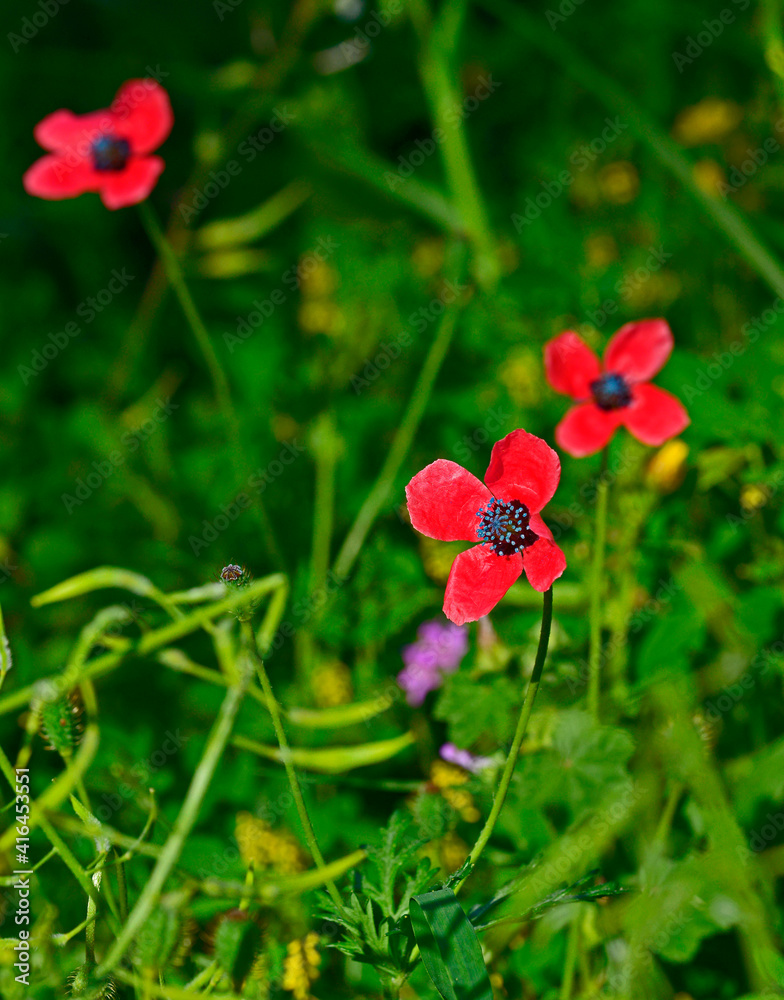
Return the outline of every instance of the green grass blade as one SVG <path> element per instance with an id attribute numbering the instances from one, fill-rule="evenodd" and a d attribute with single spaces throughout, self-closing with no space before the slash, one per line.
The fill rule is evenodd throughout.
<path id="1" fill-rule="evenodd" d="M 439 889 L 413 897 L 410 910 L 413 929 L 426 971 L 443 1000 L 493 1000 L 493 993 L 477 935 L 451 889 Z"/>

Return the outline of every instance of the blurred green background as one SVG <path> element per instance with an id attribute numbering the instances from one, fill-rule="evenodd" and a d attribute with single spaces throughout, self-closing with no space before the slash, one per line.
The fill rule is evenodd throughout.
<path id="1" fill-rule="evenodd" d="M 268 476 L 262 497 L 292 585 L 292 615 L 307 619 L 270 663 L 283 703 L 322 706 L 370 696 L 392 680 L 420 621 L 440 615 L 443 581 L 457 546 L 426 545 L 406 524 L 402 489 L 411 475 L 439 456 L 483 474 L 493 441 L 520 426 L 551 441 L 566 404 L 543 380 L 542 344 L 566 328 L 577 329 L 598 351 L 624 321 L 665 315 L 677 347 L 657 383 L 680 396 L 692 417 L 683 445 L 658 457 L 622 435 L 615 442 L 607 605 L 607 720 L 619 741 L 604 753 L 605 730 L 584 734 L 583 699 L 588 567 L 598 459 L 563 459 L 562 485 L 547 513 L 570 563 L 555 591 L 556 630 L 538 747 L 534 744 L 505 820 L 506 848 L 490 858 L 500 868 L 526 863 L 630 769 L 654 776 L 642 821 L 601 865 L 604 876 L 646 883 L 644 862 L 670 788 L 673 763 L 652 748 L 659 730 L 646 696 L 664 673 L 687 680 L 683 719 L 697 719 L 717 761 L 737 835 L 748 841 L 784 800 L 781 692 L 784 585 L 782 482 L 784 256 L 784 54 L 778 0 L 683 3 L 446 3 L 437 10 L 436 58 L 427 55 L 431 16 L 420 2 L 133 4 L 52 0 L 56 14 L 31 1 L 3 10 L 3 156 L 0 160 L 3 362 L 0 368 L 0 601 L 15 663 L 3 693 L 62 668 L 79 629 L 101 604 L 100 595 L 30 611 L 30 597 L 74 574 L 101 565 L 127 566 L 169 591 L 214 581 L 225 563 L 243 563 L 258 577 L 282 567 L 266 548 L 257 511 L 235 507 L 249 471 Z M 246 468 L 237 467 L 202 359 L 134 208 L 110 213 L 94 195 L 48 203 L 24 195 L 20 176 L 37 156 L 33 125 L 61 106 L 81 114 L 108 105 L 122 82 L 154 71 L 171 97 L 176 125 L 160 151 L 167 166 L 149 201 L 168 230 L 234 396 Z M 633 996 L 732 998 L 752 993 L 742 908 L 721 875 L 702 883 L 695 867 L 709 829 L 685 775 L 673 804 L 671 851 L 654 876 L 708 900 L 700 918 L 675 931 Z M 470 664 L 420 713 L 399 704 L 357 742 L 415 730 L 417 747 L 367 774 L 422 782 L 443 739 L 492 753 L 509 727 L 507 659 L 482 662 L 473 637 Z M 118 672 L 100 689 L 102 739 L 94 787 L 112 794 L 111 766 L 149 757 L 169 729 L 202 734 L 217 709 L 219 693 L 146 661 Z M 302 614 L 379 474 L 455 285 L 461 302 L 454 338 L 416 433 L 346 581 L 321 616 Z M 188 864 L 226 849 L 237 813 L 278 798 L 285 786 L 276 771 L 238 754 L 229 759 L 231 782 L 213 789 Z M 335 857 L 371 839 L 403 795 L 331 785 L 313 793 L 322 848 Z M 567 932 L 540 926 L 498 959 L 498 996 L 558 996 Z M 592 957 L 579 989 L 610 989 L 598 970 L 667 915 L 665 891 L 646 913 L 601 921 L 587 903 L 581 941 Z M 520 584 L 492 617 L 503 648 L 530 653 L 539 599 Z M 757 888 L 772 937 L 780 931 L 784 837 L 765 840 L 765 885 Z M 173 816 L 197 754 L 186 748 L 152 782 Z M 53 868 L 41 891 L 64 916 L 60 931 L 78 923 L 63 868 Z M 441 72 L 459 99 L 448 139 L 434 142 L 434 96 L 445 93 Z M 560 785 L 538 767 L 572 768 L 571 740 L 590 751 L 583 781 Z M 333 958 L 318 996 L 359 995 Z M 70 321 L 81 331 L 46 364 L 34 360 Z M 2 740 L 12 758 L 23 738 L 19 715 L 3 717 Z M 245 340 L 237 337 L 260 301 L 275 307 Z M 112 823 L 137 831 L 144 813 L 131 801 Z M 127 598 L 143 630 L 159 620 L 156 610 Z M 115 270 L 126 275 L 127 288 L 102 297 Z M 449 157 L 462 136 L 473 167 Z M 307 928 L 304 909 L 290 918 L 291 937 Z M 725 693 L 744 676 L 753 680 L 738 698 Z M 39 781 L 58 765 L 38 754 Z M 448 834 L 471 845 L 471 824 Z M 244 715 L 259 739 L 268 723 Z"/>

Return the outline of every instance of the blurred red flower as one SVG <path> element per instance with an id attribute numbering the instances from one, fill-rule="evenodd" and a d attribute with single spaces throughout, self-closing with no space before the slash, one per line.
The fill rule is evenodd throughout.
<path id="1" fill-rule="evenodd" d="M 664 365 L 673 348 L 673 336 L 668 324 L 661 318 L 625 324 L 611 339 L 605 352 L 603 367 L 596 355 L 575 332 L 567 330 L 545 345 L 545 368 L 548 381 L 555 390 L 576 399 L 580 404 L 570 410 L 556 428 L 555 437 L 559 446 L 574 457 L 583 457 L 604 448 L 619 425 L 623 425 L 645 445 L 658 446 L 681 432 L 690 422 L 686 409 L 673 395 L 648 382 Z"/>
<path id="2" fill-rule="evenodd" d="M 152 78 L 127 81 L 119 90 L 110 108 L 79 116 L 67 110 L 55 111 L 39 122 L 34 131 L 35 140 L 50 153 L 34 163 L 24 174 L 23 185 L 28 193 L 45 199 L 58 200 L 77 196 L 85 192 L 99 192 L 107 208 L 116 209 L 140 202 L 148 196 L 165 166 L 161 157 L 148 155 L 166 139 L 173 125 L 173 115 L 167 92 Z"/>
<path id="3" fill-rule="evenodd" d="M 445 541 L 462 540 L 480 543 L 456 557 L 447 583 L 443 611 L 458 626 L 487 615 L 524 571 L 534 589 L 545 592 L 567 567 L 565 558 L 539 514 L 554 494 L 560 478 L 560 462 L 556 452 L 541 439 L 518 428 L 494 445 L 485 478 L 486 485 L 459 465 L 449 460 L 438 459 L 412 478 L 406 489 L 407 503 L 412 526 L 424 535 Z"/>

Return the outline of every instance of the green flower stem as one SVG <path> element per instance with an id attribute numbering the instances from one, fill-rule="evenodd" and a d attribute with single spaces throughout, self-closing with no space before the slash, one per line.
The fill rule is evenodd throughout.
<path id="1" fill-rule="evenodd" d="M 139 204 L 141 218 L 146 230 L 158 254 L 170 284 L 174 290 L 188 324 L 207 365 L 218 405 L 225 422 L 235 469 L 245 471 L 247 480 L 251 474 L 242 446 L 239 420 L 232 400 L 228 381 L 218 358 L 207 330 L 186 284 L 177 256 L 170 245 L 147 200 Z M 269 553 L 278 567 L 285 567 L 285 562 L 282 552 L 277 544 L 263 500 L 258 496 L 254 508 L 258 514 L 264 542 Z"/>
<path id="2" fill-rule="evenodd" d="M 246 669 L 237 685 L 228 690 L 220 709 L 215 723 L 207 739 L 203 752 L 172 830 L 163 847 L 156 864 L 121 932 L 96 972 L 97 977 L 105 976 L 116 967 L 150 915 L 196 821 L 207 791 L 220 762 L 251 676 L 250 670 Z"/>
<path id="3" fill-rule="evenodd" d="M 96 901 L 93 896 L 89 896 L 87 906 L 85 940 L 86 960 L 90 965 L 94 965 L 95 961 L 95 930 L 97 914 L 97 906 Z M 101 878 L 102 874 L 100 870 L 92 875 L 92 881 L 97 893 L 100 892 Z"/>
<path id="4" fill-rule="evenodd" d="M 606 475 L 607 463 L 607 452 L 603 449 L 601 466 L 597 488 L 595 531 L 591 575 L 591 586 L 589 619 L 590 625 L 588 704 L 592 715 L 598 720 L 600 691 L 601 661 L 602 594 L 608 499 L 608 483 Z"/>
<path id="5" fill-rule="evenodd" d="M 552 620 L 553 595 L 552 587 L 543 594 L 543 609 L 539 641 L 533 669 L 519 717 L 515 734 L 494 799 L 490 813 L 480 834 L 470 853 L 468 860 L 470 867 L 467 874 L 454 886 L 454 892 L 457 894 L 477 862 L 491 836 L 504 804 L 508 791 L 538 690 L 548 647 Z"/>
<path id="6" fill-rule="evenodd" d="M 462 97 L 456 88 L 450 63 L 462 23 L 465 4 L 446 4 L 438 20 L 433 22 L 425 0 L 409 0 L 409 11 L 420 42 L 420 73 L 433 119 L 443 136 L 440 147 L 453 204 L 459 206 L 465 227 L 475 251 L 474 272 L 480 286 L 492 290 L 499 279 L 498 259 L 468 147 L 462 117 L 455 118 L 455 109 L 461 107 Z"/>
<path id="7" fill-rule="evenodd" d="M 570 923 L 567 941 L 567 947 L 559 1000 L 571 1000 L 579 951 L 580 911 L 576 906 Z"/>
<path id="8" fill-rule="evenodd" d="M 310 573 L 310 592 L 314 593 L 325 584 L 329 567 L 331 545 L 334 521 L 335 499 L 335 474 L 341 446 L 336 430 L 334 417 L 331 412 L 325 412 L 318 418 L 311 437 L 316 466 L 315 508 Z"/>
<path id="9" fill-rule="evenodd" d="M 415 436 L 431 395 L 435 381 L 451 344 L 461 306 L 460 300 L 456 297 L 444 311 L 435 337 L 425 360 L 406 411 L 396 433 L 378 478 L 361 507 L 335 561 L 334 573 L 338 580 L 343 580 L 348 576 L 368 533 L 391 491 Z M 446 277 L 454 283 L 459 283 L 462 276 L 465 259 L 464 248 L 458 245 L 455 249 L 457 260 L 452 273 Z"/>
<path id="10" fill-rule="evenodd" d="M 5 628 L 1 606 L 0 609 L 0 687 L 2 687 L 5 677 L 12 665 L 12 659 L 10 647 Z"/>
<path id="11" fill-rule="evenodd" d="M 242 631 L 252 656 L 260 684 L 265 697 L 280 749 L 280 755 L 284 766 L 308 847 L 319 871 L 324 874 L 327 867 L 317 841 L 302 793 L 295 767 L 291 759 L 290 748 L 282 722 L 280 706 L 275 698 L 263 660 L 259 652 L 254 631 L 249 620 L 241 621 Z M 334 881 L 329 875 L 324 875 L 324 883 L 339 912 L 343 913 L 343 903 Z"/>

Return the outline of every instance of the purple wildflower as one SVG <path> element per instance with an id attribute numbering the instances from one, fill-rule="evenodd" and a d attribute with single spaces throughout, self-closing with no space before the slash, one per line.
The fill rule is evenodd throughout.
<path id="1" fill-rule="evenodd" d="M 429 692 L 440 687 L 444 674 L 456 671 L 468 648 L 468 635 L 465 627 L 438 620 L 423 623 L 418 629 L 416 642 L 403 648 L 402 655 L 405 667 L 398 676 L 398 682 L 406 693 L 408 703 L 413 706 L 420 706 Z"/>
<path id="2" fill-rule="evenodd" d="M 454 743 L 446 743 L 439 749 L 440 757 L 444 760 L 457 765 L 466 770 L 476 773 L 493 764 L 492 758 L 477 756 L 466 750 L 458 748 Z"/>

